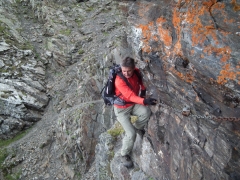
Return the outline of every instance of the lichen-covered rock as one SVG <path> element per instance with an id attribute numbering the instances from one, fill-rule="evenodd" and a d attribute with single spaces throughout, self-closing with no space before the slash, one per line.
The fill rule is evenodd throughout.
<path id="1" fill-rule="evenodd" d="M 24 138 L 8 146 L 9 154 L 3 164 L 5 169 L 0 175 L 1 180 L 5 171 L 14 176 L 20 172 L 20 179 L 131 179 L 135 180 L 158 179 L 240 179 L 239 168 L 240 151 L 239 147 L 240 133 L 239 121 L 230 122 L 228 118 L 215 120 L 219 117 L 239 117 L 239 30 L 239 1 L 187 0 L 178 1 L 154 0 L 129 1 L 101 0 L 90 0 L 82 2 L 73 0 L 65 1 L 34 0 L 14 1 L 0 0 L 1 7 L 0 24 L 0 32 L 3 37 L 0 46 L 0 65 L 1 69 L 0 88 L 0 106 L 5 115 L 0 117 L 0 132 L 3 138 L 7 138 L 22 129 L 29 127 L 31 123 L 40 119 Z M 148 95 L 158 99 L 159 104 L 151 107 L 152 114 L 143 137 L 138 135 L 131 156 L 135 166 L 130 169 L 125 168 L 120 161 L 120 151 L 123 134 L 113 137 L 105 132 L 115 124 L 116 118 L 111 107 L 104 107 L 100 94 L 108 74 L 108 67 L 126 56 L 131 56 L 136 59 L 137 65 L 143 72 Z M 190 116 L 182 116 L 182 109 L 190 106 Z"/>
<path id="2" fill-rule="evenodd" d="M 147 79 L 152 81 L 146 81 L 149 93 L 166 105 L 158 109 L 155 108 L 153 114 L 154 120 L 149 121 L 148 132 L 150 136 L 148 139 L 156 156 L 154 157 L 151 152 L 148 157 L 152 156 L 159 161 L 160 166 L 155 166 L 156 162 L 154 161 L 149 162 L 149 166 L 140 165 L 144 172 L 153 174 L 155 178 L 166 179 L 200 179 L 204 178 L 209 179 L 224 179 L 239 178 L 240 176 L 235 166 L 229 166 L 232 153 L 240 152 L 239 148 L 237 148 L 239 139 L 239 130 L 238 122 L 230 122 L 226 119 L 221 122 L 206 118 L 186 117 L 181 115 L 181 111 L 185 105 L 189 105 L 191 109 L 192 114 L 204 116 L 204 115 L 230 117 L 238 118 L 240 114 L 239 101 L 239 53 L 238 49 L 239 43 L 235 44 L 239 40 L 238 30 L 239 14 L 237 8 L 237 2 L 215 1 L 180 1 L 176 2 L 156 1 L 141 1 L 133 5 L 129 11 L 129 16 L 128 20 L 130 28 L 128 41 L 132 46 L 138 59 L 143 63 L 147 64 L 150 72 L 146 72 Z M 155 173 L 152 167 L 157 168 Z M 172 111 L 177 112 L 176 116 Z M 147 154 L 143 149 L 142 153 Z M 167 107 L 168 111 L 163 110 Z"/>

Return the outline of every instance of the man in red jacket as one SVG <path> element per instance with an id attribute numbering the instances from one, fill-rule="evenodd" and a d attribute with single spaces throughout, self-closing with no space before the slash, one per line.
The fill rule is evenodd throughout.
<path id="1" fill-rule="evenodd" d="M 156 105 L 156 99 L 150 98 L 145 98 L 146 94 L 146 89 L 141 80 L 137 74 L 141 74 L 140 73 L 139 69 L 135 68 L 135 63 L 133 58 L 127 57 L 122 61 L 121 66 L 123 76 L 125 77 L 131 86 L 131 88 L 121 77 L 117 76 L 115 80 L 115 92 L 117 96 L 126 102 L 125 105 L 120 105 L 114 104 L 114 111 L 118 121 L 120 122 L 122 126 L 125 131 L 125 136 L 123 139 L 121 151 L 122 161 L 124 165 L 129 168 L 133 167 L 133 163 L 129 155 L 131 153 L 136 137 L 136 131 L 143 131 L 144 127 L 147 123 L 151 114 L 151 111 L 147 105 Z M 138 118 L 134 125 L 130 122 L 130 115 L 138 116 Z M 141 92 L 139 97 L 139 92 Z"/>

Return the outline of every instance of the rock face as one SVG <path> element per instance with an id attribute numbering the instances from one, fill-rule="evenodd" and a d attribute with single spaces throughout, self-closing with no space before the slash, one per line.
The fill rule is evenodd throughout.
<path id="1" fill-rule="evenodd" d="M 163 105 L 152 108 L 153 114 L 148 126 L 148 134 L 136 149 L 142 148 L 141 153 L 137 153 L 136 160 L 143 171 L 157 179 L 238 179 L 240 175 L 237 169 L 239 165 L 239 122 L 230 122 L 222 119 L 218 121 L 205 118 L 197 118 L 193 115 L 208 115 L 214 117 L 233 117 L 238 118 L 240 114 L 239 103 L 239 56 L 239 39 L 239 12 L 236 8 L 239 2 L 213 1 L 180 1 L 176 2 L 160 1 L 140 1 L 133 5 L 129 11 L 128 21 L 131 28 L 128 41 L 144 69 L 148 89 L 152 96 L 162 101 Z M 186 117 L 178 113 L 185 105 L 189 106 L 193 116 Z"/>
<path id="2" fill-rule="evenodd" d="M 45 107 L 47 106 L 49 99 L 46 94 L 45 70 L 46 68 L 43 61 L 38 57 L 36 52 L 34 52 L 33 47 L 27 40 L 22 38 L 19 32 L 22 27 L 21 27 L 20 23 L 14 23 L 14 21 L 18 21 L 16 16 L 8 14 L 6 8 L 1 8 L 0 25 L 1 29 L 0 56 L 0 96 L 0 116 L 1 120 L 0 127 L 0 139 L 4 139 L 11 138 L 19 132 L 31 126 L 35 122 L 41 119 Z M 6 7 L 9 2 L 6 2 Z"/>
<path id="3" fill-rule="evenodd" d="M 26 136 L 8 147 L 9 154 L 2 165 L 0 176 L 1 180 L 8 175 L 15 177 L 20 172 L 20 179 L 154 179 L 158 180 L 167 179 L 172 180 L 183 179 L 222 179 L 235 180 L 240 179 L 240 120 L 240 87 L 239 56 L 240 43 L 239 1 L 191 0 L 172 1 L 160 0 L 115 1 L 109 0 L 70 1 L 27 0 L 14 2 L 1 0 L 1 17 L 2 40 L 0 44 L 0 66 L 1 70 L 0 87 L 1 116 L 0 121 L 0 133 L 2 140 L 11 137 L 34 122 L 38 121 Z M 120 133 L 117 122 L 111 107 L 105 107 L 99 93 L 105 83 L 108 73 L 108 67 L 128 55 L 136 59 L 137 65 L 143 72 L 148 95 L 157 99 L 159 104 L 151 107 L 152 114 L 143 137 L 138 135 L 131 155 L 134 162 L 134 168 L 128 170 L 120 162 L 121 141 L 124 135 Z M 182 110 L 187 113 L 190 109 L 190 116 L 183 116 Z"/>
<path id="4" fill-rule="evenodd" d="M 239 39 L 239 13 L 236 9 L 238 2 L 214 1 L 180 1 L 176 2 L 160 1 L 138 1 L 129 10 L 128 20 L 130 28 L 128 41 L 145 71 L 146 82 L 150 94 L 163 103 L 158 107 L 152 107 L 153 115 L 148 127 L 148 134 L 135 149 L 141 148 L 141 152 L 136 154 L 136 160 L 143 171 L 157 179 L 239 179 L 240 175 L 238 171 L 239 165 L 239 122 L 230 122 L 222 119 L 218 121 L 205 118 L 197 118 L 193 115 L 208 115 L 214 117 L 233 117 L 238 118 L 240 114 L 239 103 L 239 61 Z M 179 113 L 185 105 L 189 106 L 193 116 L 185 117 Z"/>

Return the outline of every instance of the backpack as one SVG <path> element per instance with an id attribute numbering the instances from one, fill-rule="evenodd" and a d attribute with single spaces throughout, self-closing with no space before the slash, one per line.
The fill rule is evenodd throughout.
<path id="1" fill-rule="evenodd" d="M 127 79 L 122 73 L 121 66 L 118 64 L 114 64 L 112 65 L 114 66 L 110 67 L 108 79 L 106 83 L 101 92 L 101 95 L 104 101 L 105 105 L 106 105 L 110 106 L 114 104 L 121 105 L 121 106 L 126 104 L 129 103 L 133 103 L 131 102 L 126 102 L 120 98 L 119 97 L 121 94 L 117 96 L 115 93 L 115 80 L 117 75 L 126 82 L 126 83 L 132 90 L 132 87 L 130 83 L 129 83 Z M 141 74 L 137 71 L 134 71 L 134 72 L 138 77 L 140 82 L 142 83 L 142 78 Z"/>

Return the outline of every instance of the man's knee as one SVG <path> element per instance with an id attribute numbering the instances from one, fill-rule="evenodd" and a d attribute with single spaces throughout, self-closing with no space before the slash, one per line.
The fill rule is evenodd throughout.
<path id="1" fill-rule="evenodd" d="M 144 107 L 143 109 L 142 107 L 141 114 L 141 115 L 146 117 L 149 118 L 151 114 L 151 111 L 149 107 L 145 106 Z"/>

